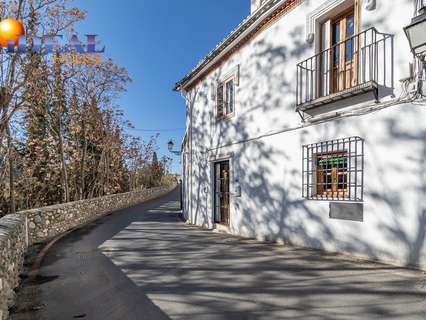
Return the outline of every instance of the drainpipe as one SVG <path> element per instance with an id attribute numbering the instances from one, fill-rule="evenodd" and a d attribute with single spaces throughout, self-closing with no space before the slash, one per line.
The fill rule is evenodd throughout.
<path id="1" fill-rule="evenodd" d="M 193 205 L 192 197 L 193 185 L 192 181 L 193 175 L 193 141 L 192 137 L 193 135 L 192 130 L 193 126 L 192 121 L 193 123 L 193 104 L 192 104 L 188 94 L 183 88 L 180 92 L 182 97 L 183 99 L 184 97 L 186 105 L 189 107 L 189 128 L 188 132 L 189 148 L 189 155 L 190 153 L 189 160 L 189 184 L 190 182 L 189 189 L 189 209 L 188 207 L 189 213 L 188 218 L 191 224 L 192 222 L 193 224 L 193 209 L 192 211 Z"/>
<path id="2" fill-rule="evenodd" d="M 191 98 L 188 99 L 188 100 L 190 111 L 190 204 L 189 208 L 190 212 L 190 221 L 192 225 L 194 223 L 193 214 L 193 162 L 193 103 Z"/>

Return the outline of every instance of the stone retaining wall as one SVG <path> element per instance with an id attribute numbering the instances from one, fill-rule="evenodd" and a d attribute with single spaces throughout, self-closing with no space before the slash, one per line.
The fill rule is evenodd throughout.
<path id="1" fill-rule="evenodd" d="M 19 275 L 21 272 L 23 266 L 24 256 L 27 246 L 27 241 L 26 222 L 25 215 L 19 214 L 12 215 L 9 215 L 0 219 L 0 320 L 8 319 L 8 307 L 12 305 L 15 297 L 15 293 L 13 289 L 17 287 L 19 283 Z"/>
<path id="2" fill-rule="evenodd" d="M 29 243 L 32 244 L 51 238 L 66 231 L 95 219 L 109 212 L 128 207 L 155 197 L 171 190 L 171 187 L 160 187 L 120 194 L 117 194 L 91 199 L 50 206 L 21 212 L 27 216 L 29 233 Z"/>
<path id="3" fill-rule="evenodd" d="M 120 194 L 111 195 L 94 199 L 84 200 L 24 211 L 18 213 L 13 215 L 8 215 L 0 219 L 0 320 L 4 320 L 8 319 L 8 309 L 13 303 L 15 295 L 14 290 L 19 285 L 19 276 L 22 271 L 24 256 L 28 245 L 52 238 L 64 232 L 96 219 L 110 212 L 135 205 L 142 202 L 158 197 L 172 190 L 175 186 L 147 189 Z"/>

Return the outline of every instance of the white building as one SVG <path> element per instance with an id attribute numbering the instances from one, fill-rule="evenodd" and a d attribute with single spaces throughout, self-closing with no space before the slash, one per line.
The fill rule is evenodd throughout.
<path id="1" fill-rule="evenodd" d="M 426 268 L 426 105 L 416 85 L 421 63 L 413 58 L 403 27 L 409 24 L 421 5 L 413 0 L 382 0 L 372 1 L 350 0 L 252 0 L 252 13 L 184 78 L 176 84 L 175 90 L 181 91 L 186 99 L 187 111 L 186 135 L 183 144 L 184 214 L 190 223 L 208 228 L 218 228 L 236 235 L 336 252 L 342 252 L 395 264 Z"/>

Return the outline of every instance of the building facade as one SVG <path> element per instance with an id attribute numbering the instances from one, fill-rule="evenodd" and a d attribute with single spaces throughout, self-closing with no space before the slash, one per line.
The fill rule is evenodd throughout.
<path id="1" fill-rule="evenodd" d="M 336 252 L 343 252 L 364 258 L 426 269 L 426 105 L 421 89 L 422 65 L 413 55 L 403 29 L 409 23 L 421 5 L 420 1 L 406 0 L 383 1 L 337 0 L 251 0 L 251 14 L 184 78 L 176 84 L 175 90 L 183 93 L 187 107 L 186 133 L 182 146 L 184 215 L 190 223 L 212 229 L 216 228 L 236 235 Z"/>

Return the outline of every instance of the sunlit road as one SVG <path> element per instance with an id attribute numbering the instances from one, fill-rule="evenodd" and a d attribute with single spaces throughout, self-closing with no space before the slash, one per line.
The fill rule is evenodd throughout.
<path id="1" fill-rule="evenodd" d="M 43 318 L 55 320 L 60 319 L 94 319 L 105 320 L 144 319 L 269 319 L 426 319 L 426 281 L 423 273 L 394 268 L 379 264 L 356 262 L 338 256 L 309 250 L 280 247 L 237 238 L 185 225 L 178 217 L 178 191 L 136 207 L 117 212 L 68 235 L 53 246 L 45 258 L 41 270 L 40 285 Z"/>

